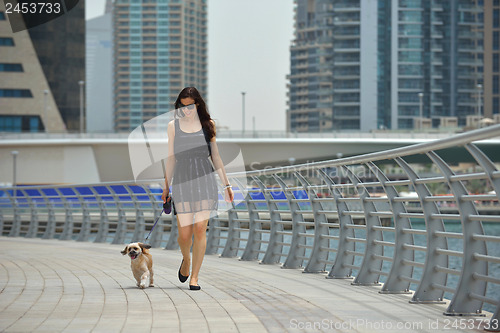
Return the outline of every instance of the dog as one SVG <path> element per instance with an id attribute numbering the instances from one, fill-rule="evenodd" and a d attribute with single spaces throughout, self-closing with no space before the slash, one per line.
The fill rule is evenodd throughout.
<path id="1" fill-rule="evenodd" d="M 153 282 L 153 263 L 152 256 L 148 250 L 152 246 L 145 244 L 139 242 L 137 243 L 129 243 L 121 253 L 124 255 L 128 254 L 131 259 L 131 268 L 135 279 L 136 279 L 138 288 L 144 289 L 147 285 L 149 279 L 149 287 L 154 287 Z"/>

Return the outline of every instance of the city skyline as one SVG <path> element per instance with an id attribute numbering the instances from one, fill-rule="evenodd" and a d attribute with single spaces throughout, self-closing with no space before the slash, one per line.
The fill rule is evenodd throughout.
<path id="1" fill-rule="evenodd" d="M 287 81 L 286 76 L 289 72 L 289 48 L 293 35 L 293 2 L 282 0 L 270 3 L 263 0 L 250 1 L 246 0 L 208 0 L 208 103 L 211 114 L 221 129 L 241 130 L 242 124 L 242 91 L 246 92 L 245 99 L 245 130 L 251 132 L 255 116 L 256 130 L 286 130 L 286 121 Z M 104 14 L 105 0 L 87 0 L 86 20 Z"/>

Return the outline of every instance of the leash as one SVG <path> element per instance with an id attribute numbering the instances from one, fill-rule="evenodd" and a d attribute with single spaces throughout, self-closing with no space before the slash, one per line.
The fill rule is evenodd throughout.
<path id="1" fill-rule="evenodd" d="M 171 211 L 171 201 L 170 194 L 167 198 L 167 201 L 163 204 L 163 208 L 150 231 L 147 237 L 145 238 L 144 243 L 147 241 L 156 225 L 160 218 L 163 212 L 164 212 L 168 215 Z M 168 200 L 170 197 L 170 201 Z"/>

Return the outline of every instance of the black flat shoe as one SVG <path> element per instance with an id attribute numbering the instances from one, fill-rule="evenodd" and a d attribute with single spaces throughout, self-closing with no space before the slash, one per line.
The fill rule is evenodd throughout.
<path id="1" fill-rule="evenodd" d="M 196 285 L 189 285 L 189 289 L 192 290 L 200 290 L 201 288 L 202 287 L 198 285 L 194 286 Z"/>
<path id="2" fill-rule="evenodd" d="M 178 272 L 178 277 L 180 282 L 183 283 L 188 279 L 189 275 L 187 276 L 185 276 L 181 274 L 181 270 L 184 260 L 182 260 L 181 265 Z"/>

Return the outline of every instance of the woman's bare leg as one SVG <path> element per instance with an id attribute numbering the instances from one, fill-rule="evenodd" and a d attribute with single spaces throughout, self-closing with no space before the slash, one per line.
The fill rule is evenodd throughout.
<path id="1" fill-rule="evenodd" d="M 208 219 L 210 215 L 209 211 L 196 212 L 194 227 L 193 259 L 192 264 L 192 272 L 190 281 L 190 285 L 198 285 L 198 276 L 204 257 L 206 249 L 206 234 Z"/>
<path id="2" fill-rule="evenodd" d="M 180 247 L 183 256 L 184 262 L 181 268 L 181 274 L 185 276 L 190 275 L 190 267 L 191 261 L 190 252 L 192 244 L 193 232 L 193 213 L 187 214 L 177 214 L 178 236 L 178 243 Z"/>

